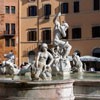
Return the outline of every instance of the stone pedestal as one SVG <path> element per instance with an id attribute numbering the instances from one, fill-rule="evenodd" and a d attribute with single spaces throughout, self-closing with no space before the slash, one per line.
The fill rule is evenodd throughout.
<path id="1" fill-rule="evenodd" d="M 20 81 L 4 80 L 0 80 L 0 100 L 74 100 L 73 87 L 73 82 L 75 81 L 71 80 L 62 80 L 52 81 L 48 81 L 30 82 Z"/>
<path id="2" fill-rule="evenodd" d="M 62 71 L 61 74 L 62 79 L 70 79 L 70 72 L 66 71 Z"/>

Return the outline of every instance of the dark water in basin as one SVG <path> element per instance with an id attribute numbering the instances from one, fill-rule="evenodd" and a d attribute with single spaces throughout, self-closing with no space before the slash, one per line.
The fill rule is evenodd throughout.
<path id="1" fill-rule="evenodd" d="M 81 75 L 77 74 L 78 73 L 71 74 L 71 78 L 74 79 L 82 79 L 83 80 L 88 79 L 92 79 L 97 80 L 95 79 L 100 79 L 100 73 L 99 72 L 95 73 L 97 72 L 86 72 Z"/>
<path id="2" fill-rule="evenodd" d="M 94 80 L 99 80 L 100 78 L 100 72 L 85 72 L 81 74 L 75 73 L 68 75 L 70 76 L 61 77 L 60 75 L 55 77 L 54 80 L 56 80 L 61 79 L 59 80 L 66 79 L 73 79 L 86 80 L 91 80 L 89 79 Z"/>
<path id="3" fill-rule="evenodd" d="M 82 74 L 75 73 L 68 75 L 67 75 L 63 77 L 60 75 L 53 76 L 53 80 L 60 80 L 69 79 L 73 79 L 86 80 L 91 80 L 89 79 L 94 80 L 99 80 L 100 78 L 100 72 L 90 72 L 92 73 L 88 72 L 86 72 Z M 11 79 L 15 80 L 18 80 L 25 81 L 23 80 L 27 81 L 31 81 L 30 74 L 26 74 L 25 76 L 15 76 L 13 77 L 9 75 L 0 75 L 0 80 L 13 80 Z"/>

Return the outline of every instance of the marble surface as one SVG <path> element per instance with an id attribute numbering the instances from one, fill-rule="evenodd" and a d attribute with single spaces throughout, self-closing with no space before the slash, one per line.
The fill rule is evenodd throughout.
<path id="1" fill-rule="evenodd" d="M 35 82 L 27 81 L 22 81 L 6 80 L 0 80 L 0 100 L 2 99 L 3 100 L 7 100 L 5 99 L 10 100 L 74 100 L 73 87 L 73 82 L 75 81 L 71 80 L 64 80 L 60 81 L 62 80 L 58 81 L 60 80 L 54 81 L 39 81 Z"/>

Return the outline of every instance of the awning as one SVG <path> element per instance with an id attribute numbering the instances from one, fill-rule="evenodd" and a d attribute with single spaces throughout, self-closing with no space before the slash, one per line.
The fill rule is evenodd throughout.
<path id="1" fill-rule="evenodd" d="M 80 59 L 82 61 L 95 61 L 100 62 L 100 58 L 87 55 L 85 56 L 81 56 Z M 71 62 L 72 60 L 72 56 L 68 56 L 68 58 Z"/>
<path id="2" fill-rule="evenodd" d="M 82 56 L 80 57 L 81 61 L 95 61 L 100 62 L 100 58 L 91 56 Z"/>

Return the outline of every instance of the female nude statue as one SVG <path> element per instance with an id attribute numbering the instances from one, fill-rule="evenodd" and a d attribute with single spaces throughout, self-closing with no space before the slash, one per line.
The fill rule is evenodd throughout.
<path id="1" fill-rule="evenodd" d="M 39 79 L 40 77 L 41 74 L 45 80 L 48 80 L 48 76 L 50 79 L 52 77 L 51 72 L 51 65 L 53 62 L 53 56 L 47 51 L 48 47 L 46 43 L 43 43 L 41 46 L 41 51 L 39 51 L 36 62 L 36 66 L 37 70 L 35 76 L 35 78 Z M 48 64 L 47 63 L 48 57 L 50 60 Z"/>

